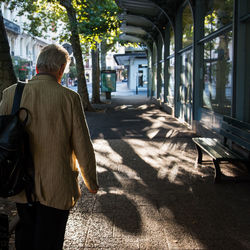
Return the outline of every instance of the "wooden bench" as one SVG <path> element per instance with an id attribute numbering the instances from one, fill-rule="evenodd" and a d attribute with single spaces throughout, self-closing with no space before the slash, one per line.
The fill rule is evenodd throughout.
<path id="1" fill-rule="evenodd" d="M 250 164 L 249 153 L 248 157 L 247 157 L 235 152 L 235 150 L 232 150 L 232 147 L 229 148 L 228 141 L 231 141 L 231 147 L 235 144 L 240 148 L 238 149 L 244 150 L 248 153 L 250 150 L 250 124 L 249 124 L 227 116 L 223 116 L 222 126 L 220 132 L 220 134 L 224 137 L 224 141 L 221 143 L 218 139 L 214 138 L 192 138 L 192 139 L 196 146 L 198 154 L 197 162 L 200 164 L 202 163 L 202 151 L 206 152 L 210 156 L 212 157 L 215 168 L 215 174 L 214 179 L 215 183 L 220 182 L 222 174 L 220 168 L 220 162 L 225 161 L 231 162 L 235 164 L 240 161 L 246 163 L 249 168 Z"/>

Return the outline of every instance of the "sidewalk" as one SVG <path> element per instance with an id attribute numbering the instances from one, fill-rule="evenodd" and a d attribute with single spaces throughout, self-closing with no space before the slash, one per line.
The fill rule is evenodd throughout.
<path id="1" fill-rule="evenodd" d="M 138 87 L 138 92 L 137 94 L 135 90 L 132 90 L 128 89 L 127 84 L 127 82 L 117 82 L 116 85 L 116 92 L 112 92 L 112 96 L 120 96 L 118 97 L 125 96 L 147 96 L 147 87 L 145 84 L 144 87 Z"/>
<path id="2" fill-rule="evenodd" d="M 106 104 L 96 106 L 101 112 L 87 112 L 86 116 L 96 153 L 100 190 L 97 195 L 90 194 L 81 181 L 82 196 L 78 203 L 71 211 L 65 235 L 64 249 L 72 250 L 85 249 L 211 249 L 250 249 L 250 184 L 229 182 L 216 185 L 212 182 L 214 169 L 211 160 L 204 167 L 195 167 L 196 151 L 191 139 L 195 135 L 181 123 L 161 110 L 143 95 L 125 95 L 126 90 L 120 95 L 112 95 L 111 100 Z M 224 174 L 231 176 L 239 174 L 238 170 L 225 164 L 222 168 Z M 208 156 L 205 160 L 210 160 Z"/>
<path id="3" fill-rule="evenodd" d="M 213 169 L 211 160 L 206 167 L 195 167 L 196 150 L 190 138 L 195 135 L 176 120 L 162 111 L 143 96 L 112 96 L 110 104 L 102 105 L 106 108 L 104 112 L 90 113 L 86 114 L 96 153 L 99 179 L 101 189 L 96 196 L 89 194 L 83 186 L 83 196 L 71 213 L 66 231 L 64 249 L 192 249 L 250 249 L 250 199 L 249 195 L 250 183 L 225 183 L 217 185 L 213 184 Z M 238 171 L 225 165 L 222 169 L 225 174 L 232 176 Z"/>
<path id="4" fill-rule="evenodd" d="M 137 95 L 136 92 L 137 91 L 128 89 L 127 84 L 127 82 L 116 82 L 116 92 L 112 92 L 112 96 L 147 96 L 147 85 L 145 85 L 142 87 L 138 87 L 138 91 Z M 92 83 L 87 83 L 87 87 L 90 100 L 92 97 Z M 74 91 L 77 92 L 77 86 L 70 86 L 67 88 L 69 88 Z M 65 84 L 64 86 L 66 87 Z M 103 94 L 104 96 L 104 93 Z"/>

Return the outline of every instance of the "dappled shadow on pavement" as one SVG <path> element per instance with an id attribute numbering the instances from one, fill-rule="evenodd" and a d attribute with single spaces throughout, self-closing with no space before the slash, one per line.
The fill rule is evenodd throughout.
<path id="1" fill-rule="evenodd" d="M 100 195 L 100 197 L 98 197 L 99 208 L 99 212 L 101 212 L 108 217 L 111 221 L 113 220 L 114 225 L 123 231 L 136 235 L 141 233 L 141 220 L 140 213 L 138 212 L 136 204 L 125 195 L 113 194 L 107 194 L 103 195 Z M 109 213 L 110 211 L 106 210 L 107 206 L 108 205 L 111 210 L 115 210 L 114 214 Z M 110 202 L 111 200 L 115 200 L 115 204 L 112 204 L 112 208 Z"/>
<path id="2" fill-rule="evenodd" d="M 211 171 L 196 172 L 191 169 L 193 164 L 185 158 L 194 156 L 182 153 L 179 150 L 179 155 L 169 153 L 162 158 L 166 160 L 163 166 L 157 166 L 157 155 L 150 165 L 140 155 L 133 142 L 127 141 L 120 142 L 121 146 L 117 147 L 116 142 L 112 141 L 110 143 L 111 148 L 120 155 L 129 155 L 137 164 L 133 164 L 128 158 L 124 157 L 122 164 L 135 171 L 130 177 L 121 181 L 125 190 L 129 194 L 133 193 L 136 196 L 142 198 L 153 205 L 157 210 L 168 239 L 168 246 L 172 248 L 189 249 L 199 248 L 216 249 L 243 249 L 249 245 L 250 221 L 245 217 L 249 212 L 249 185 L 243 184 L 236 185 L 232 183 L 223 185 L 214 185 Z"/>
<path id="3" fill-rule="evenodd" d="M 195 166 L 196 152 L 191 139 L 195 135 L 182 124 L 159 109 L 151 103 L 134 105 L 130 104 L 114 105 L 106 108 L 106 112 L 100 113 L 88 113 L 87 118 L 96 153 L 100 186 L 100 191 L 96 196 L 90 195 L 83 186 L 83 196 L 72 212 L 66 237 L 65 249 L 72 249 L 77 246 L 98 248 L 133 249 L 244 249 L 250 248 L 250 219 L 248 215 L 250 211 L 249 183 L 236 183 L 230 182 L 217 185 L 213 183 L 213 168 L 209 162 L 204 166 Z M 226 164 L 222 170 L 228 175 L 233 175 Z M 71 227 L 75 227 L 75 240 L 72 241 Z"/>
<path id="4" fill-rule="evenodd" d="M 175 119 L 165 113 L 160 111 L 154 104 L 147 104 L 135 106 L 128 104 L 129 105 L 124 105 L 106 108 L 106 112 L 98 113 L 88 113 L 87 118 L 89 126 L 92 139 L 121 139 L 125 138 L 160 139 L 165 138 L 182 137 L 189 137 L 194 134 Z"/>

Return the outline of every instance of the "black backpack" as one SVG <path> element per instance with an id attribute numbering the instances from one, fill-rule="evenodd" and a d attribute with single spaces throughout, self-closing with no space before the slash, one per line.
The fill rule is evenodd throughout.
<path id="1" fill-rule="evenodd" d="M 20 104 L 23 90 L 25 86 L 25 83 L 18 82 L 15 93 L 13 104 L 12 111 L 10 115 L 4 115 L 0 116 L 0 197 L 6 198 L 17 194 L 24 190 L 25 190 L 27 199 L 30 206 L 33 202 L 32 195 L 34 187 L 34 168 L 31 153 L 30 155 L 29 138 L 27 131 L 26 133 L 25 127 L 28 119 L 29 113 L 26 108 L 20 108 Z M 20 112 L 26 112 L 24 120 L 21 120 L 19 117 Z"/>

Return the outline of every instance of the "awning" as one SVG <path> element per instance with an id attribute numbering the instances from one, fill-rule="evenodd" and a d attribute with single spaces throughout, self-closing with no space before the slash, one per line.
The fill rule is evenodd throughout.
<path id="1" fill-rule="evenodd" d="M 120 15 L 120 19 L 122 22 L 121 29 L 123 33 L 120 38 L 126 41 L 135 42 L 141 42 L 147 45 L 151 44 L 155 41 L 159 39 L 158 37 L 163 40 L 164 36 L 164 30 L 166 29 L 166 25 L 168 24 L 172 25 L 172 21 L 174 20 L 176 11 L 184 1 L 182 0 L 143 0 L 116 0 L 117 5 L 123 10 L 122 14 Z"/>

